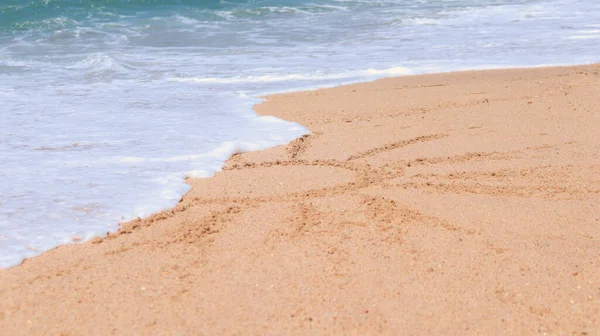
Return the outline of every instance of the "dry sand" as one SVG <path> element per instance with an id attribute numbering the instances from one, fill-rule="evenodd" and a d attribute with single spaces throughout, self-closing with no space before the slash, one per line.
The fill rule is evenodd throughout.
<path id="1" fill-rule="evenodd" d="M 600 65 L 572 67 L 456 73 L 384 79 L 376 82 L 315 91 L 269 96 L 269 101 L 255 107 L 261 115 L 274 115 L 306 125 L 314 133 L 288 145 L 232 157 L 226 170 L 213 178 L 189 180 L 194 188 L 175 209 L 124 225 L 120 232 L 88 243 L 60 247 L 9 270 L 0 270 L 0 331 L 1 335 L 216 334 L 452 334 L 599 335 L 600 319 Z"/>

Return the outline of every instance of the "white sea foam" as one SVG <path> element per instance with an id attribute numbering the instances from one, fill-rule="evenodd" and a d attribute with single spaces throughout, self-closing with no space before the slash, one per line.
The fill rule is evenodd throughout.
<path id="1" fill-rule="evenodd" d="M 401 19 L 402 24 L 413 25 L 411 24 L 418 25 L 440 25 L 441 21 L 437 19 L 427 18 L 412 18 L 408 19 Z"/>
<path id="2" fill-rule="evenodd" d="M 569 36 L 568 39 L 595 39 L 600 38 L 600 35 L 571 35 L 573 36 Z"/>
<path id="3" fill-rule="evenodd" d="M 214 77 L 193 77 L 169 78 L 170 81 L 221 84 L 265 83 L 292 81 L 308 81 L 339 80 L 354 78 L 359 78 L 363 80 L 368 79 L 368 77 L 377 77 L 405 75 L 413 74 L 411 70 L 405 67 L 392 67 L 385 69 L 369 69 L 352 72 L 332 73 L 295 74 L 285 74 L 239 77 L 222 78 Z"/>
<path id="4" fill-rule="evenodd" d="M 67 69 L 94 70 L 92 71 L 104 71 L 108 70 L 113 71 L 126 71 L 126 68 L 121 65 L 115 58 L 107 54 L 101 53 L 95 53 L 87 56 L 83 59 L 78 61 L 71 65 L 66 66 Z"/>
<path id="5" fill-rule="evenodd" d="M 600 38 L 600 30 L 596 29 L 586 29 L 577 31 L 577 35 L 575 35 L 569 36 L 569 39 L 593 39 Z"/>

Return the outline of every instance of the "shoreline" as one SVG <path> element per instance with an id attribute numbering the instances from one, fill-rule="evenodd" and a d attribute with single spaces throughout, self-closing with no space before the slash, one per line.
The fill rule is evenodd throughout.
<path id="1" fill-rule="evenodd" d="M 384 69 L 368 69 L 363 71 L 373 70 L 378 71 L 383 71 L 400 68 L 408 72 L 407 73 L 387 74 L 381 77 L 367 78 L 363 78 L 355 81 L 341 82 L 334 84 L 312 87 L 298 87 L 293 89 L 278 91 L 268 91 L 265 93 L 260 93 L 256 96 L 252 96 L 252 98 L 266 99 L 266 97 L 293 93 L 307 92 L 321 90 L 332 89 L 343 86 L 372 83 L 373 82 L 392 78 L 415 77 L 433 75 L 438 75 L 469 72 L 483 72 L 506 71 L 513 71 L 533 69 L 541 69 L 564 68 L 575 67 L 592 66 L 600 64 L 600 61 L 588 61 L 590 62 L 568 64 L 570 63 L 563 63 L 532 65 L 512 66 L 514 65 L 500 66 L 487 66 L 471 68 L 462 68 L 451 70 L 414 73 L 411 68 L 401 66 L 391 67 Z M 253 106 L 261 104 L 261 102 Z"/>
<path id="2" fill-rule="evenodd" d="M 255 107 L 267 101 L 269 96 L 274 96 L 293 93 L 303 93 L 354 85 L 367 84 L 382 80 L 393 78 L 415 77 L 461 73 L 505 71 L 514 71 L 532 69 L 543 69 L 562 68 L 586 66 L 592 66 L 600 63 L 568 64 L 561 63 L 559 64 L 547 64 L 532 66 L 512 66 L 500 67 L 496 66 L 476 68 L 467 68 L 456 70 L 452 70 L 437 72 L 413 73 L 409 68 L 399 67 L 391 67 L 383 70 L 369 69 L 364 71 L 376 70 L 384 72 L 395 68 L 398 74 L 394 74 L 386 73 L 383 77 L 365 78 L 359 80 L 343 82 L 315 87 L 299 87 L 295 89 L 268 92 L 248 97 L 251 99 L 259 100 L 259 102 L 253 105 L 252 110 L 256 112 Z M 188 179 L 206 178 L 211 178 L 215 176 L 201 177 L 193 176 L 195 171 L 184 172 L 184 180 L 190 188 L 174 206 L 168 207 L 148 215 L 139 217 L 129 220 L 121 221 L 116 224 L 117 228 L 113 231 L 106 231 L 108 235 L 118 233 L 122 225 L 139 220 L 145 220 L 158 214 L 173 210 L 183 199 L 191 189 L 191 184 L 187 183 Z M 97 241 L 97 238 L 104 239 L 106 235 L 99 235 L 84 239 L 79 235 L 75 235 L 71 237 L 65 242 L 54 247 L 48 250 L 40 250 L 28 247 L 31 251 L 41 251 L 40 253 L 23 259 L 20 263 L 12 266 L 4 267 L 0 267 L 0 270 L 19 266 L 25 260 L 37 257 L 42 254 L 62 246 L 75 244 L 76 245 L 93 241 Z M 216 173 L 222 172 L 227 166 L 227 164 L 232 157 L 238 154 L 248 153 L 248 151 L 243 151 L 231 155 L 224 161 L 224 165 Z M 255 150 L 258 151 L 266 150 L 275 147 L 271 147 Z M 276 147 L 289 145 L 289 143 L 275 146 Z M 299 138 L 309 136 L 312 134 L 305 134 Z M 297 122 L 300 126 L 306 127 L 299 122 Z M 398 73 L 407 71 L 402 74 Z"/>
<path id="3" fill-rule="evenodd" d="M 136 332 L 210 332 L 293 333 L 313 331 L 323 333 L 393 333 L 398 330 L 458 333 L 458 327 L 472 326 L 467 332 L 532 332 L 536 326 L 554 334 L 569 330 L 594 333 L 599 314 L 595 287 L 600 274 L 593 267 L 595 247 L 591 242 L 599 237 L 592 216 L 597 207 L 586 200 L 598 199 L 596 172 L 599 149 L 593 140 L 593 126 L 599 126 L 593 87 L 599 85 L 598 64 L 577 66 L 479 70 L 394 77 L 318 90 L 268 95 L 268 101 L 254 106 L 259 115 L 271 115 L 306 126 L 313 134 L 283 146 L 231 156 L 224 171 L 209 179 L 186 179 L 193 187 L 176 207 L 141 220 L 124 223 L 118 232 L 81 244 L 60 246 L 13 268 L 0 270 L 0 301 L 11 303 L 0 315 L 0 324 L 13 332 L 27 328 L 29 335 L 48 331 L 81 333 L 100 319 L 112 318 L 110 325 L 122 334 L 133 323 Z M 555 291 L 575 283 L 586 275 L 579 285 L 591 299 L 582 298 L 577 315 L 566 322 L 568 308 L 550 295 L 565 297 Z M 556 256 L 557 250 L 544 245 L 551 241 L 569 249 L 573 241 L 589 250 L 577 252 L 580 264 L 571 266 L 574 256 L 561 263 L 536 253 L 531 244 Z M 534 276 L 536 263 L 556 270 L 537 287 L 541 300 L 515 279 L 520 272 Z M 590 239 L 546 223 L 577 218 Z M 73 325 L 55 307 L 62 296 L 81 325 Z M 139 299 L 156 308 L 166 319 L 153 320 L 152 310 L 131 304 Z M 136 312 L 117 317 L 111 310 L 118 301 Z M 525 233 L 514 223 L 528 221 L 542 226 Z M 473 259 L 480 279 L 490 286 L 482 286 L 467 268 Z M 417 314 L 401 303 L 414 302 L 427 313 Z M 575 269 L 564 278 L 555 272 L 568 264 Z M 81 303 L 96 316 L 87 318 L 79 311 Z M 582 124 L 563 111 L 569 107 L 577 117 L 586 118 Z M 472 287 L 490 295 L 484 300 L 475 296 Z M 207 322 L 194 320 L 191 309 L 205 317 Z M 492 226 L 499 221 L 513 236 Z M 449 270 L 439 260 L 457 263 Z M 390 272 L 390 263 L 405 272 Z M 238 328 L 225 329 L 242 320 Z M 504 320 L 488 320 L 501 315 Z M 523 269 L 512 269 L 515 262 Z M 393 317 L 400 312 L 408 317 Z"/>

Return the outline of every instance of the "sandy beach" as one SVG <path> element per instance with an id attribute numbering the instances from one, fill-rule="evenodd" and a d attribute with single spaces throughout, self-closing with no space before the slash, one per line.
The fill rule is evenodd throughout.
<path id="1" fill-rule="evenodd" d="M 142 220 L 126 223 L 119 232 L 86 243 L 59 247 L 13 268 L 0 270 L 0 334 L 5 335 L 124 335 L 305 334 L 600 335 L 600 64 L 584 66 L 464 72 L 391 78 L 373 82 L 313 91 L 274 95 L 255 109 L 261 115 L 271 115 L 307 126 L 313 134 L 280 147 L 232 156 L 225 169 L 213 178 L 188 180 L 193 187 L 176 208 Z"/>

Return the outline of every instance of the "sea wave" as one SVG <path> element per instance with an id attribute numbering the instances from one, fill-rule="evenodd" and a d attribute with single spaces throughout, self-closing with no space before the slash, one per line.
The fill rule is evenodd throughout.
<path id="1" fill-rule="evenodd" d="M 409 75 L 413 73 L 409 68 L 403 67 L 392 67 L 385 69 L 372 69 L 335 73 L 320 73 L 320 72 L 309 74 L 278 74 L 254 76 L 218 77 L 179 77 L 169 78 L 170 81 L 200 83 L 223 84 L 263 83 L 267 83 L 289 81 L 309 81 L 332 80 L 343 80 L 345 79 L 384 76 L 392 76 Z"/>
<path id="2" fill-rule="evenodd" d="M 401 19 L 400 22 L 404 25 L 430 25 L 434 26 L 439 25 L 443 22 L 442 21 L 438 19 L 428 18 L 404 18 L 406 19 Z"/>
<path id="3" fill-rule="evenodd" d="M 80 60 L 76 62 L 66 66 L 67 69 L 75 69 L 87 71 L 98 72 L 105 71 L 126 72 L 132 69 L 130 66 L 123 62 L 118 60 L 117 58 L 108 54 L 102 53 L 93 53 Z"/>
<path id="4" fill-rule="evenodd" d="M 104 21 L 109 18 L 151 17 L 171 12 L 185 12 L 195 17 L 186 16 L 181 22 L 186 23 L 192 23 L 196 20 L 203 21 L 211 21 L 261 18 L 276 15 L 308 15 L 341 11 L 348 11 L 352 6 L 362 4 L 358 1 L 345 3 L 329 0 L 321 0 L 312 2 L 298 1 L 265 1 L 243 0 L 217 1 L 149 0 L 95 0 L 91 1 L 69 0 L 32 0 L 26 1 L 9 0 L 4 4 L 0 4 L 0 33 L 3 29 L 16 30 L 44 29 L 50 31 L 64 29 L 86 22 Z"/>

